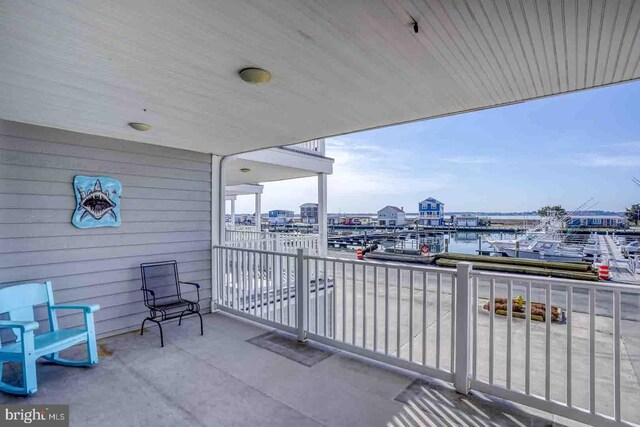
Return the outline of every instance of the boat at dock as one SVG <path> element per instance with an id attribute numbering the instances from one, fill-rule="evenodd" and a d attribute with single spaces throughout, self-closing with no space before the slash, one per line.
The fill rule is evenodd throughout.
<path id="1" fill-rule="evenodd" d="M 556 240 L 538 240 L 533 242 L 528 246 L 516 248 L 505 248 L 501 251 L 509 257 L 518 258 L 542 260 L 561 262 L 571 262 L 582 261 L 585 257 L 585 253 L 577 248 L 567 248 L 563 247 L 561 242 Z"/>
<path id="2" fill-rule="evenodd" d="M 591 259 L 596 260 L 601 254 L 597 236 L 590 235 L 586 240 L 582 239 L 578 240 L 574 236 L 563 233 L 568 216 L 554 216 L 544 219 L 536 226 L 515 239 L 501 240 L 485 240 L 496 252 L 508 257 L 548 260 L 562 262 L 573 262 Z"/>

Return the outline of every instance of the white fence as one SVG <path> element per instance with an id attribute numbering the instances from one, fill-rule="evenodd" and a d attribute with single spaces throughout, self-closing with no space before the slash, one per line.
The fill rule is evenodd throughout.
<path id="1" fill-rule="evenodd" d="M 246 231 L 225 230 L 225 245 L 231 247 L 238 248 L 262 250 L 274 252 L 291 253 L 295 253 L 299 249 L 308 249 L 310 254 L 318 254 L 319 244 L 319 235 L 315 234 L 282 233 L 270 232 Z"/>
<path id="2" fill-rule="evenodd" d="M 631 425 L 640 421 L 640 411 L 634 403 L 640 396 L 640 389 L 631 361 L 638 359 L 638 346 L 623 351 L 621 337 L 623 323 L 631 330 L 637 330 L 639 289 L 628 286 L 480 272 L 471 270 L 471 264 L 461 263 L 456 270 L 431 267 L 308 256 L 303 249 L 295 254 L 233 247 L 214 247 L 214 256 L 218 264 L 218 308 L 297 334 L 299 340 L 310 339 L 453 383 L 458 391 L 466 393 L 470 388 L 594 425 Z M 543 310 L 532 314 L 530 302 L 545 303 Z M 505 298 L 497 314 L 489 302 Z"/>
<path id="3" fill-rule="evenodd" d="M 630 327 L 637 329 L 640 289 L 632 286 L 542 278 L 537 278 L 472 271 L 471 311 L 472 347 L 471 388 L 590 424 L 605 425 L 617 425 L 626 419 L 639 423 L 640 413 L 631 403 L 640 398 L 640 390 L 630 360 L 639 354 L 621 355 L 621 323 L 626 322 Z M 485 310 L 486 305 L 498 297 L 513 302 Z M 544 302 L 543 312 L 532 313 L 528 301 Z M 630 303 L 626 313 L 622 311 L 622 300 Z M 504 316 L 496 315 L 496 309 Z"/>
<path id="4" fill-rule="evenodd" d="M 256 227 L 257 226 L 251 225 L 235 225 L 227 224 L 226 226 L 226 230 L 231 231 L 253 231 L 257 232 Z"/>

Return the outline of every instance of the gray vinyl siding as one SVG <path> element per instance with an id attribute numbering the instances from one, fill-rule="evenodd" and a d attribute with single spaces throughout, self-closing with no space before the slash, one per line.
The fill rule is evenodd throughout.
<path id="1" fill-rule="evenodd" d="M 146 314 L 140 290 L 139 263 L 174 259 L 178 261 L 182 280 L 201 283 L 201 306 L 208 311 L 211 297 L 211 156 L 206 154 L 22 124 L 0 120 L 0 287 L 16 283 L 52 281 L 56 303 L 99 304 L 102 308 L 96 315 L 96 327 L 100 337 L 138 328 Z M 121 205 L 122 227 L 79 229 L 70 224 L 76 201 L 72 184 L 75 175 L 109 176 L 120 180 L 123 186 Z M 82 314 L 64 311 L 58 314 L 62 327 L 81 325 Z M 43 310 L 36 310 L 36 320 L 44 320 Z"/>

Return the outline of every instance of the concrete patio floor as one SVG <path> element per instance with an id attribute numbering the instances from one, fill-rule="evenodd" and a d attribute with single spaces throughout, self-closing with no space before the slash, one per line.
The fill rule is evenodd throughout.
<path id="1" fill-rule="evenodd" d="M 93 368 L 71 368 L 38 363 L 39 392 L 29 398 L 0 394 L 0 403 L 70 404 L 70 417 L 72 426 L 174 426 L 181 425 L 214 426 L 239 425 L 306 426 L 384 426 L 428 425 L 439 426 L 466 425 L 504 425 L 541 426 L 566 424 L 566 420 L 553 419 L 551 415 L 523 411 L 517 406 L 481 395 L 461 396 L 445 384 L 315 344 L 310 344 L 318 353 L 329 352 L 305 365 L 286 356 L 300 351 L 305 358 L 305 350 L 290 336 L 281 334 L 271 344 L 285 343 L 282 355 L 252 343 L 271 330 L 258 325 L 220 313 L 205 315 L 205 336 L 200 337 L 197 323 L 188 319 L 180 328 L 174 323 L 165 326 L 165 348 L 160 348 L 158 329 L 150 328 L 143 337 L 134 332 L 100 340 L 101 362 Z M 19 365 L 5 366 L 4 381 L 16 381 L 20 373 Z M 81 357 L 83 346 L 70 350 Z"/>

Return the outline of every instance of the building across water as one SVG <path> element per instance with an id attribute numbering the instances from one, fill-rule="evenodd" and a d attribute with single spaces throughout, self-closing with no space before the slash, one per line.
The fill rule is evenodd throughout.
<path id="1" fill-rule="evenodd" d="M 572 215 L 567 225 L 571 228 L 592 227 L 606 227 L 621 228 L 626 225 L 626 218 L 618 215 Z"/>
<path id="2" fill-rule="evenodd" d="M 456 215 L 454 219 L 454 223 L 456 227 L 476 227 L 480 225 L 480 219 L 477 215 L 471 214 L 463 214 L 459 215 Z"/>
<path id="3" fill-rule="evenodd" d="M 268 214 L 269 221 L 269 225 L 285 225 L 293 222 L 294 215 L 294 211 L 284 210 L 271 210 Z"/>
<path id="4" fill-rule="evenodd" d="M 399 208 L 395 206 L 388 205 L 377 212 L 378 224 L 380 226 L 401 226 L 406 224 L 405 216 L 404 208 Z"/>
<path id="5" fill-rule="evenodd" d="M 431 226 L 444 226 L 444 204 L 434 198 L 430 197 L 419 203 L 419 209 L 418 220 L 420 225 Z"/>
<path id="6" fill-rule="evenodd" d="M 306 224 L 318 224 L 318 203 L 305 203 L 300 206 L 300 219 L 301 223 Z"/>

